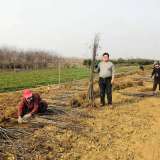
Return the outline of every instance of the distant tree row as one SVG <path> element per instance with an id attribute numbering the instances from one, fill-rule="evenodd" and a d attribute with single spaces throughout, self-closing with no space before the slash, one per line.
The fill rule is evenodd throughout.
<path id="1" fill-rule="evenodd" d="M 137 65 L 149 65 L 154 63 L 154 60 L 150 59 L 135 58 L 131 59 L 126 59 L 120 58 L 116 60 L 112 60 L 115 64 L 119 64 L 134 65 L 134 64 Z"/>
<path id="2" fill-rule="evenodd" d="M 58 65 L 58 62 L 59 58 L 56 54 L 52 54 L 48 52 L 39 50 L 36 51 L 32 50 L 25 51 L 23 50 L 12 49 L 8 48 L 1 48 L 0 51 L 0 69 L 22 69 L 26 70 L 31 69 L 38 69 L 47 68 L 51 63 L 53 68 L 54 67 Z"/>
<path id="3" fill-rule="evenodd" d="M 146 59 L 137 58 L 135 59 L 126 59 L 120 58 L 116 60 L 111 60 L 114 64 L 118 64 L 129 65 L 149 65 L 154 63 L 154 60 Z M 83 61 L 83 65 L 89 67 L 91 66 L 92 60 L 90 59 L 86 59 Z M 96 65 L 99 63 L 99 60 L 97 60 Z"/>

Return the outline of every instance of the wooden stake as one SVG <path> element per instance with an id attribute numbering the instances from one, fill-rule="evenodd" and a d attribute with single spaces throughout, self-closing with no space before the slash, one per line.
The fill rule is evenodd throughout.
<path id="1" fill-rule="evenodd" d="M 95 106 L 95 102 L 94 89 L 94 84 L 93 86 L 94 82 L 94 72 L 95 66 L 96 56 L 99 44 L 99 36 L 100 35 L 96 34 L 94 40 L 93 49 L 92 60 L 91 69 L 90 78 L 88 91 L 88 95 L 89 105 L 90 103 L 93 108 Z"/>
<path id="2" fill-rule="evenodd" d="M 61 67 L 60 56 L 58 59 L 58 81 L 59 87 L 60 89 L 61 77 Z"/>

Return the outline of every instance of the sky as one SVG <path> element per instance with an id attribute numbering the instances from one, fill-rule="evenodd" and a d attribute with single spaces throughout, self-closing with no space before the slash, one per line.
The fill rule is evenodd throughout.
<path id="1" fill-rule="evenodd" d="M 97 53 L 100 55 L 104 52 L 109 52 L 112 58 L 141 58 L 160 59 L 160 0 L 0 0 L 0 46 L 14 47 L 24 49 L 40 49 L 49 50 L 68 57 L 82 57 L 87 58 L 91 56 L 91 48 L 95 34 L 99 32 L 100 38 L 100 47 Z"/>

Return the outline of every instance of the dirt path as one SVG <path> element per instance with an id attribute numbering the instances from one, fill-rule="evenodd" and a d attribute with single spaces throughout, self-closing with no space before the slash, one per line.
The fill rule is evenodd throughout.
<path id="1" fill-rule="evenodd" d="M 45 87 L 37 90 L 49 102 L 50 110 L 47 115 L 40 115 L 31 120 L 30 124 L 19 125 L 12 118 L 8 123 L 2 124 L 11 127 L 25 129 L 32 135 L 22 135 L 16 140 L 14 140 L 14 149 L 9 151 L 13 146 L 0 147 L 0 153 L 1 157 L 5 158 L 20 159 L 40 159 L 57 160 L 61 159 L 66 160 L 86 160 L 90 159 L 95 160 L 160 160 L 160 152 L 159 148 L 160 144 L 160 95 L 153 97 L 151 94 L 151 83 L 147 71 L 145 74 L 137 73 L 117 78 L 117 82 L 113 96 L 115 108 L 113 110 L 106 107 L 102 108 L 91 109 L 82 107 L 76 108 L 70 108 L 70 100 L 80 94 L 84 94 L 87 85 L 85 81 L 80 81 L 70 84 L 64 85 L 57 89 L 57 86 L 52 86 L 48 88 Z M 10 100 L 15 96 L 15 94 L 11 94 Z M 144 81 L 143 86 L 138 80 Z M 100 100 L 96 99 L 97 106 Z M 19 97 L 21 93 L 16 93 Z M 3 101 L 6 100 L 2 98 Z"/>

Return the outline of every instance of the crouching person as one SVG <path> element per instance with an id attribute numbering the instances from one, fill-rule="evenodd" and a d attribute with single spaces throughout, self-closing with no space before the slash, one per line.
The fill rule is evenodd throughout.
<path id="1" fill-rule="evenodd" d="M 46 102 L 41 100 L 41 98 L 39 94 L 37 93 L 32 93 L 29 89 L 25 89 L 23 92 L 23 95 L 22 100 L 18 106 L 18 123 L 22 123 L 25 122 L 35 114 L 38 113 L 42 113 L 46 112 L 48 106 Z"/>

